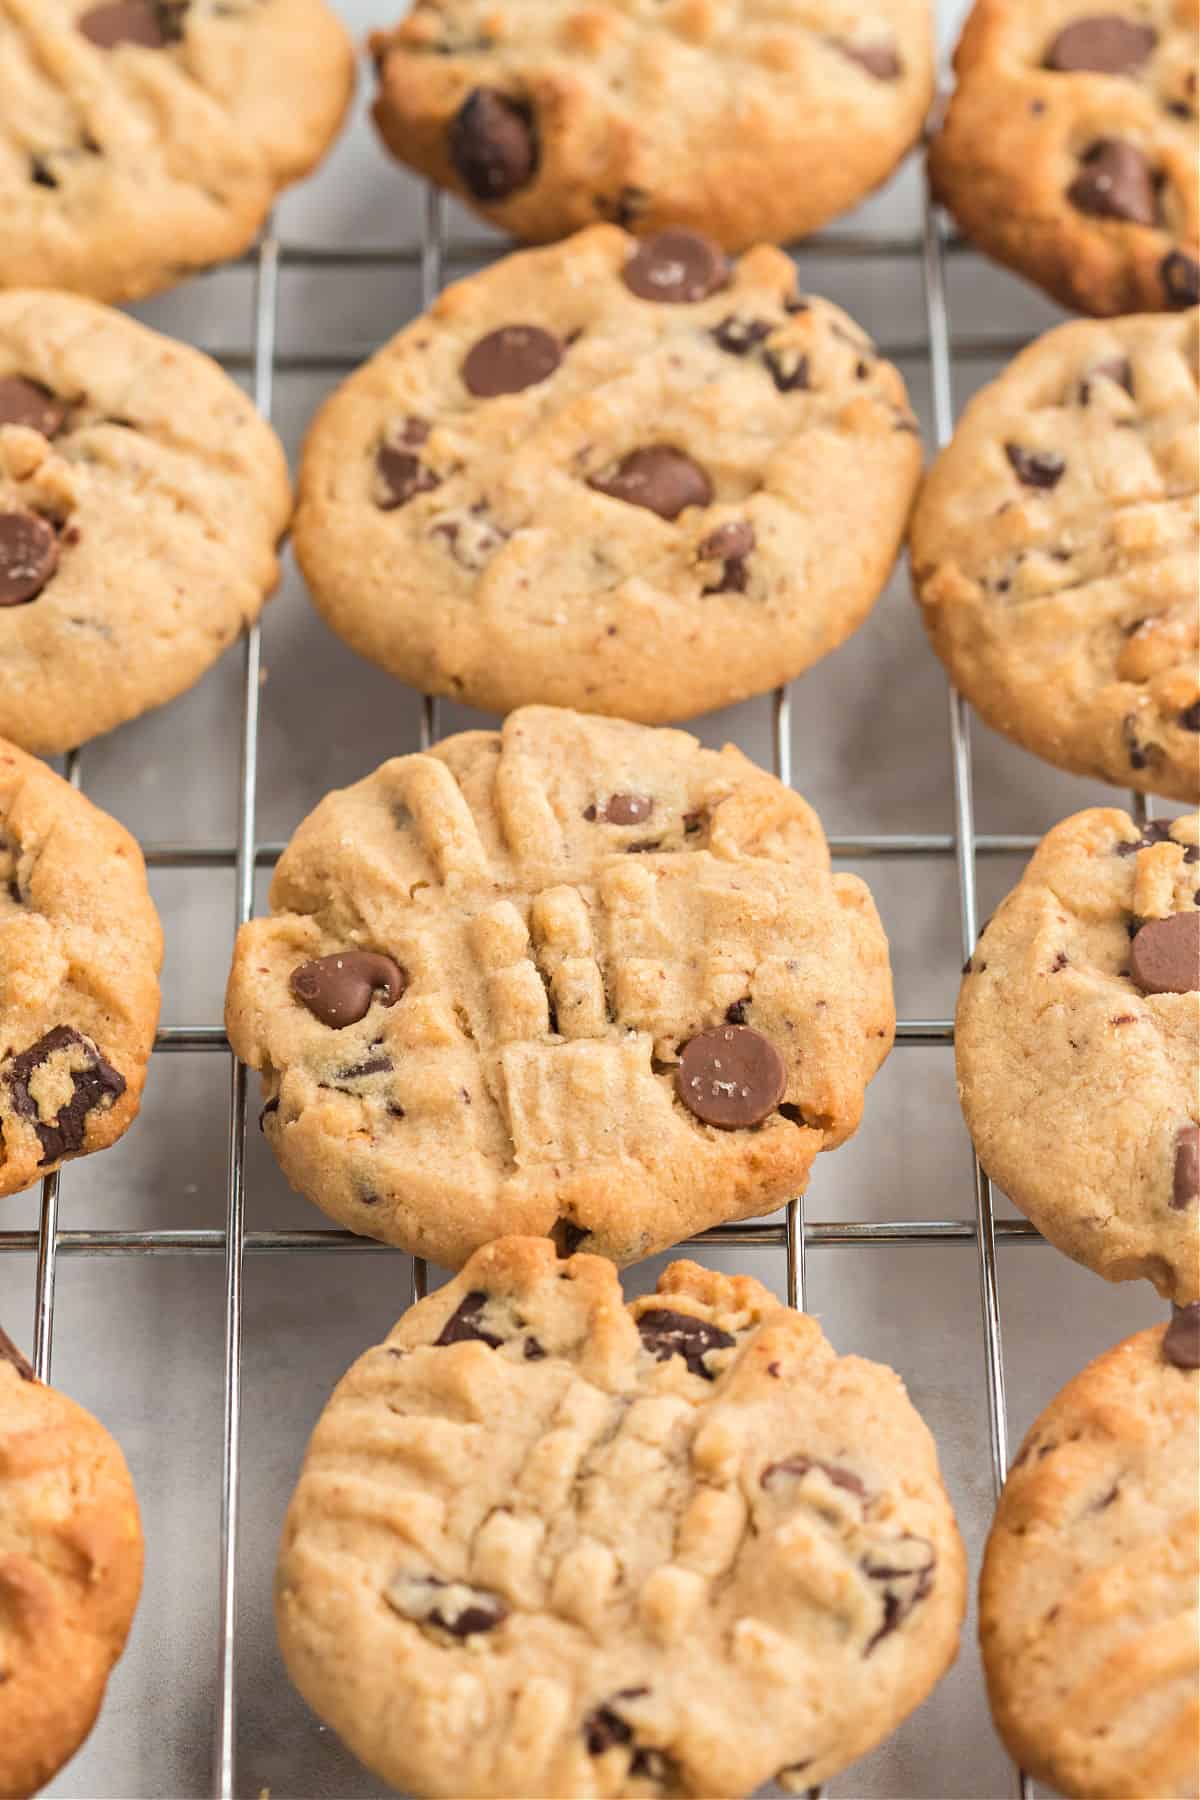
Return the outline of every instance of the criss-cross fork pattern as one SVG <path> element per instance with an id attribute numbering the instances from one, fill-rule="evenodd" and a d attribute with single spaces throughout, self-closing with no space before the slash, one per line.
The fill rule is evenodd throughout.
<path id="1" fill-rule="evenodd" d="M 238 1509 L 240 1479 L 244 1257 L 248 1251 L 404 1254 L 341 1230 L 248 1231 L 245 1216 L 246 1069 L 231 1058 L 228 1118 L 228 1185 L 225 1229 L 60 1230 L 60 1173 L 45 1179 L 37 1231 L 0 1231 L 0 1252 L 35 1254 L 34 1363 L 42 1380 L 51 1376 L 57 1258 L 64 1256 L 219 1254 L 225 1259 L 225 1362 L 217 1701 L 212 1784 L 214 1800 L 234 1800 L 236 1784 Z M 792 1306 L 804 1305 L 806 1250 L 811 1247 L 951 1242 L 975 1246 L 980 1293 L 992 1474 L 997 1495 L 1009 1464 L 996 1245 L 1041 1239 L 1025 1221 L 995 1221 L 990 1183 L 975 1161 L 971 1210 L 962 1217 L 915 1220 L 810 1221 L 802 1197 L 789 1203 L 780 1219 L 716 1227 L 692 1240 L 692 1246 L 769 1247 L 784 1251 L 786 1296 Z M 448 265 L 480 264 L 496 253 L 485 245 L 447 241 L 442 197 L 429 189 L 420 244 L 393 249 L 282 245 L 270 225 L 245 262 L 255 275 L 253 324 L 249 345 L 203 344 L 230 372 L 250 372 L 256 406 L 270 418 L 276 373 L 345 375 L 379 346 L 347 343 L 336 351 L 276 350 L 280 269 L 418 269 L 423 308 L 433 303 Z M 936 444 L 947 443 L 953 426 L 952 358 L 1002 360 L 1016 354 L 1027 340 L 1017 335 L 952 334 L 946 298 L 945 258 L 966 248 L 948 236 L 942 215 L 928 201 L 921 236 L 824 233 L 803 245 L 803 259 L 913 259 L 922 269 L 927 326 L 925 339 L 880 341 L 879 352 L 892 359 L 925 359 L 930 369 Z M 981 835 L 975 831 L 968 710 L 960 695 L 949 692 L 949 743 L 953 780 L 953 817 L 949 832 L 830 836 L 834 859 L 953 858 L 957 870 L 962 954 L 968 956 L 977 936 L 976 863 L 979 856 L 1029 854 L 1039 840 L 1033 835 Z M 255 828 L 261 653 L 260 629 L 256 624 L 243 639 L 237 839 L 233 845 L 160 843 L 142 845 L 149 868 L 233 871 L 235 926 L 252 916 L 255 870 L 275 864 L 284 846 L 256 840 Z M 222 1024 L 167 1025 L 159 1030 L 154 1049 L 163 1053 L 229 1052 Z M 791 785 L 790 692 L 782 687 L 772 696 L 774 771 Z M 898 1021 L 896 1046 L 952 1046 L 952 1019 L 911 1018 Z M 437 700 L 423 695 L 418 747 L 426 749 L 438 736 Z M 413 1298 L 426 1293 L 426 1265 L 412 1261 Z M 76 751 L 66 759 L 66 778 L 82 786 L 82 759 Z M 1140 822 L 1150 815 L 1145 796 L 1133 795 L 1131 811 Z M 1028 1778 L 1015 1773 L 1015 1792 L 1029 1796 Z"/>

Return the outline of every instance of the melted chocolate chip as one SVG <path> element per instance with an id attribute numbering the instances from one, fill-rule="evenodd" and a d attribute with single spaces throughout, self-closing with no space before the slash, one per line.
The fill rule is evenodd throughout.
<path id="1" fill-rule="evenodd" d="M 18 425 L 35 431 L 51 440 L 62 427 L 68 412 L 67 405 L 42 384 L 19 376 L 0 377 L 0 425 Z"/>
<path id="2" fill-rule="evenodd" d="M 1144 154 L 1132 144 L 1120 139 L 1099 139 L 1083 153 L 1080 171 L 1067 189 L 1067 198 L 1076 209 L 1091 216 L 1117 219 L 1149 226 L 1158 221 L 1158 201 L 1152 171 Z"/>
<path id="3" fill-rule="evenodd" d="M 778 1106 L 786 1091 L 788 1073 L 782 1056 L 771 1040 L 750 1026 L 722 1025 L 705 1031 L 692 1038 L 682 1052 L 676 1076 L 676 1091 L 683 1102 L 700 1121 L 724 1129 L 740 1129 L 759 1124 Z"/>
<path id="4" fill-rule="evenodd" d="M 770 322 L 765 320 L 743 318 L 736 315 L 730 315 L 714 328 L 710 334 L 720 349 L 729 354 L 741 357 L 746 355 L 766 338 L 774 328 Z"/>
<path id="5" fill-rule="evenodd" d="M 169 40 L 160 9 L 152 0 L 111 0 L 107 3 L 93 7 L 78 20 L 78 28 L 82 35 L 97 47 L 108 50 L 125 45 L 133 45 L 153 49 L 163 49 Z"/>
<path id="6" fill-rule="evenodd" d="M 439 485 L 439 478 L 421 463 L 420 459 L 410 450 L 401 449 L 385 443 L 376 451 L 375 464 L 381 496 L 377 500 L 377 505 L 384 511 L 394 510 L 406 504 L 419 493 L 431 491 Z"/>
<path id="7" fill-rule="evenodd" d="M 1116 14 L 1084 16 L 1073 21 L 1053 39 L 1045 55 L 1044 67 L 1061 72 L 1093 71 L 1109 74 L 1130 74 L 1136 72 L 1152 53 L 1157 42 L 1157 33 L 1152 27 Z"/>
<path id="8" fill-rule="evenodd" d="M 1043 489 L 1053 489 L 1064 474 L 1066 465 L 1064 458 L 1057 453 L 1028 450 L 1014 443 L 1006 443 L 1005 448 L 1006 457 L 1022 485 Z"/>
<path id="9" fill-rule="evenodd" d="M 501 1597 L 492 1591 L 442 1579 L 432 1575 L 424 1576 L 403 1572 L 395 1577 L 385 1592 L 386 1601 L 403 1617 L 415 1623 L 432 1625 L 460 1640 L 496 1629 L 507 1617 L 508 1609 Z"/>
<path id="10" fill-rule="evenodd" d="M 659 303 L 686 304 L 699 302 L 726 285 L 729 275 L 728 261 L 718 245 L 698 234 L 681 230 L 666 230 L 644 240 L 625 264 L 621 277 L 627 287 L 638 298 Z"/>
<path id="11" fill-rule="evenodd" d="M 1200 260 L 1176 248 L 1167 254 L 1160 265 L 1160 275 L 1163 285 L 1166 305 L 1172 309 L 1188 308 L 1200 303 Z"/>
<path id="12" fill-rule="evenodd" d="M 673 520 L 689 506 L 707 506 L 713 498 L 711 483 L 705 471 L 686 454 L 668 445 L 653 445 L 627 454 L 610 475 L 591 478 L 588 486 L 608 496 L 652 511 L 664 519 Z"/>
<path id="13" fill-rule="evenodd" d="M 1131 951 L 1131 970 L 1133 979 L 1146 994 L 1185 993 L 1200 990 L 1200 912 L 1180 912 L 1164 919 L 1152 920 L 1142 925 L 1133 940 Z"/>
<path id="14" fill-rule="evenodd" d="M 644 1348 L 659 1361 L 666 1361 L 677 1355 L 682 1357 L 691 1373 L 710 1381 L 715 1380 L 715 1373 L 706 1365 L 705 1356 L 716 1350 L 733 1347 L 736 1341 L 734 1337 L 702 1319 L 665 1308 L 652 1308 L 642 1313 L 637 1321 L 637 1328 Z"/>
<path id="15" fill-rule="evenodd" d="M 780 1486 L 785 1478 L 801 1478 L 814 1469 L 822 1471 L 833 1485 L 864 1499 L 866 1495 L 866 1488 L 860 1478 L 852 1471 L 841 1466 L 803 1455 L 794 1457 L 767 1465 L 760 1478 L 760 1485 L 769 1491 Z"/>
<path id="16" fill-rule="evenodd" d="M 1179 1129 L 1176 1140 L 1171 1207 L 1176 1210 L 1185 1210 L 1200 1203 L 1200 1129 L 1194 1123 Z"/>
<path id="17" fill-rule="evenodd" d="M 290 982 L 291 993 L 323 1024 L 337 1030 L 357 1022 L 365 1016 L 377 994 L 385 1006 L 390 1006 L 400 999 L 407 986 L 407 975 L 393 959 L 383 954 L 359 951 L 345 951 L 306 962 L 293 971 Z"/>
<path id="18" fill-rule="evenodd" d="M 529 108 L 496 89 L 480 87 L 471 91 L 452 120 L 448 134 L 448 152 L 453 165 L 471 195 L 484 202 L 499 202 L 528 184 L 536 172 L 539 153 L 537 135 Z"/>
<path id="19" fill-rule="evenodd" d="M 32 1366 L 4 1331 L 0 1328 L 0 1361 L 9 1363 L 15 1368 L 22 1379 L 29 1382 L 35 1381 L 35 1375 Z"/>
<path id="20" fill-rule="evenodd" d="M 103 1058 L 95 1044 L 69 1026 L 58 1026 L 4 1065 L 3 1078 L 11 1093 L 14 1112 L 31 1123 L 42 1147 L 41 1163 L 54 1162 L 83 1148 L 87 1117 L 94 1110 L 108 1110 L 125 1091 L 126 1079 Z M 30 1090 L 30 1077 L 60 1052 L 77 1061 L 82 1052 L 83 1066 L 70 1069 L 71 1096 L 51 1121 L 42 1120 L 38 1104 Z"/>
<path id="21" fill-rule="evenodd" d="M 473 1291 L 466 1295 L 444 1326 L 435 1343 L 435 1347 L 444 1347 L 458 1342 L 471 1341 L 481 1342 L 491 1348 L 499 1347 L 505 1339 L 485 1330 L 479 1323 L 479 1318 L 490 1297 L 485 1292 Z"/>
<path id="22" fill-rule="evenodd" d="M 1200 1303 L 1175 1308 L 1162 1342 L 1164 1360 L 1178 1368 L 1188 1370 L 1200 1369 Z"/>
<path id="23" fill-rule="evenodd" d="M 55 574 L 59 560 L 58 542 L 52 527 L 43 519 L 29 512 L 1 512 L 0 517 L 0 608 L 25 604 L 35 600 Z"/>
<path id="24" fill-rule="evenodd" d="M 588 1229 L 563 1216 L 558 1219 L 549 1235 L 559 1257 L 564 1259 L 570 1257 L 590 1234 Z"/>
<path id="25" fill-rule="evenodd" d="M 1172 820 L 1154 820 L 1146 823 L 1138 839 L 1118 841 L 1113 847 L 1113 853 L 1122 857 L 1134 855 L 1141 849 L 1163 842 L 1174 842 L 1171 833 Z M 1200 845 L 1189 844 L 1182 847 L 1184 862 L 1190 864 L 1200 861 Z"/>
<path id="26" fill-rule="evenodd" d="M 772 347 L 765 350 L 763 359 L 776 388 L 781 392 L 801 391 L 809 389 L 809 361 L 808 356 L 788 346 L 783 348 Z"/>
<path id="27" fill-rule="evenodd" d="M 921 1537 L 906 1535 L 890 1543 L 878 1546 L 867 1553 L 861 1565 L 869 1579 L 885 1584 L 883 1621 L 863 1650 L 864 1658 L 870 1655 L 880 1641 L 892 1633 L 931 1591 L 937 1558 L 933 1545 Z"/>
<path id="28" fill-rule="evenodd" d="M 488 333 L 474 344 L 462 363 L 462 379 L 469 392 L 477 398 L 489 398 L 518 392 L 547 380 L 561 363 L 562 350 L 558 339 L 540 327 L 526 324 L 512 324 Z"/>
<path id="29" fill-rule="evenodd" d="M 888 44 L 859 45 L 835 36 L 828 40 L 841 54 L 861 67 L 876 80 L 883 82 L 893 82 L 899 79 L 903 73 L 903 65 L 895 48 Z"/>

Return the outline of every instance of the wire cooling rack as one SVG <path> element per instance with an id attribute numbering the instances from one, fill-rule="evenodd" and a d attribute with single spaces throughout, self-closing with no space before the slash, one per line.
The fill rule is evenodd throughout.
<path id="1" fill-rule="evenodd" d="M 236 1788 L 238 1536 L 240 1496 L 244 1258 L 248 1252 L 397 1253 L 338 1229 L 247 1231 L 245 1212 L 247 1070 L 231 1057 L 229 1082 L 226 1222 L 223 1229 L 60 1230 L 61 1173 L 43 1181 L 37 1231 L 0 1231 L 0 1252 L 36 1253 L 33 1360 L 40 1379 L 51 1379 L 56 1273 L 60 1256 L 222 1254 L 225 1268 L 224 1404 L 219 1573 L 218 1679 L 211 1790 L 215 1800 L 235 1800 Z M 784 1252 L 788 1303 L 803 1308 L 808 1246 L 952 1242 L 976 1250 L 993 1485 L 998 1496 L 1008 1464 L 1005 1377 L 999 1303 L 997 1246 L 1039 1238 L 1025 1220 L 995 1220 L 991 1184 L 975 1158 L 970 1212 L 965 1217 L 830 1221 L 807 1219 L 803 1197 L 789 1202 L 781 1219 L 720 1226 L 691 1240 L 693 1245 L 766 1246 Z M 368 352 L 278 352 L 279 277 L 283 269 L 419 269 L 422 307 L 433 304 L 448 262 L 481 264 L 504 248 L 448 242 L 443 197 L 427 188 L 420 243 L 390 249 L 348 249 L 281 243 L 270 224 L 247 260 L 254 271 L 252 328 L 248 347 L 232 345 L 212 351 L 228 370 L 250 373 L 255 404 L 269 420 L 277 372 L 346 374 Z M 917 341 L 879 341 L 883 355 L 928 359 L 936 445 L 947 443 L 953 426 L 952 353 L 1005 360 L 1025 345 L 1025 337 L 958 333 L 952 329 L 945 282 L 946 256 L 963 249 L 928 198 L 920 235 L 825 233 L 804 242 L 804 258 L 915 259 L 922 269 L 927 333 Z M 954 858 L 962 952 L 969 957 L 977 936 L 976 871 L 978 856 L 1030 853 L 1038 841 L 1035 836 L 979 834 L 975 827 L 968 706 L 950 689 L 948 740 L 953 782 L 953 813 L 947 833 L 829 836 L 835 859 Z M 253 915 L 255 870 L 275 864 L 284 845 L 256 840 L 261 658 L 260 628 L 255 625 L 242 640 L 241 747 L 236 844 L 146 843 L 142 847 L 149 868 L 232 870 L 236 926 Z M 165 1025 L 156 1033 L 155 1052 L 230 1052 L 223 1024 Z M 779 779 L 791 785 L 791 695 L 786 686 L 770 696 L 774 769 Z M 896 1046 L 953 1045 L 952 1018 L 904 1018 L 897 1023 Z M 419 739 L 423 750 L 438 736 L 438 702 L 423 695 Z M 77 750 L 64 759 L 66 777 L 82 788 L 82 757 Z M 412 1297 L 426 1292 L 426 1264 L 412 1259 Z M 1014 1770 L 1014 1792 L 1026 1800 L 1031 1791 L 1027 1777 Z M 1145 797 L 1134 794 L 1131 809 L 1141 822 L 1150 815 Z"/>

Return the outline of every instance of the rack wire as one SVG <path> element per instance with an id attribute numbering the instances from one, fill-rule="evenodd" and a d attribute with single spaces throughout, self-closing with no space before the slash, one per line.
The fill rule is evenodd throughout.
<path id="1" fill-rule="evenodd" d="M 39 1378 L 51 1379 L 56 1275 L 59 1257 L 219 1255 L 224 1257 L 224 1400 L 219 1571 L 218 1674 L 212 1781 L 213 1800 L 235 1800 L 236 1786 L 238 1529 L 240 1488 L 244 1261 L 249 1252 L 404 1255 L 388 1246 L 332 1228 L 252 1232 L 246 1227 L 245 1176 L 248 1071 L 232 1056 L 222 1024 L 166 1025 L 156 1035 L 154 1052 L 230 1054 L 226 1221 L 223 1229 L 63 1230 L 58 1223 L 62 1173 L 44 1179 L 37 1230 L 0 1232 L 0 1253 L 35 1253 L 33 1360 Z M 691 1239 L 692 1246 L 767 1247 L 784 1251 L 787 1303 L 804 1307 L 807 1250 L 814 1247 L 948 1243 L 975 1246 L 978 1273 L 993 1485 L 998 1496 L 1009 1463 L 997 1247 L 1042 1240 L 1030 1223 L 995 1219 L 991 1183 L 973 1158 L 972 1208 L 969 1217 L 910 1220 L 809 1220 L 802 1197 L 788 1203 L 781 1218 L 718 1226 Z M 253 272 L 253 315 L 249 346 L 203 344 L 229 371 L 250 373 L 256 406 L 270 420 L 275 376 L 282 372 L 345 374 L 373 352 L 375 344 L 347 345 L 335 352 L 277 350 L 279 286 L 282 269 L 417 268 L 423 308 L 435 300 L 447 265 L 481 264 L 498 253 L 493 245 L 448 240 L 443 197 L 428 187 L 419 244 L 349 249 L 279 242 L 272 220 L 244 262 Z M 880 340 L 883 355 L 929 360 L 936 446 L 947 443 L 954 425 L 953 358 L 1007 359 L 1025 345 L 1023 336 L 954 334 L 946 294 L 946 259 L 966 249 L 927 197 L 921 235 L 823 233 L 803 244 L 804 258 L 914 259 L 922 271 L 927 332 L 923 340 Z M 948 832 L 830 836 L 830 850 L 837 860 L 909 857 L 955 861 L 963 956 L 971 954 L 977 934 L 976 859 L 1032 852 L 1038 840 L 1030 834 L 978 834 L 974 822 L 969 709 L 950 687 L 948 741 L 953 780 L 953 826 Z M 255 871 L 275 865 L 284 845 L 255 837 L 262 638 L 257 624 L 243 637 L 237 834 L 235 844 L 154 842 L 142 846 L 148 868 L 233 871 L 235 927 L 253 915 Z M 791 695 L 785 686 L 770 697 L 774 771 L 791 785 Z M 952 1046 L 953 1020 L 909 1017 L 897 1022 L 896 1045 Z M 438 736 L 438 702 L 422 695 L 418 746 L 426 749 Z M 427 1292 L 427 1270 L 421 1259 L 411 1259 L 414 1299 Z M 82 758 L 75 750 L 64 761 L 66 778 L 82 787 Z M 1132 808 L 1140 822 L 1151 816 L 1144 796 L 1133 795 Z M 1014 1770 L 1014 1792 L 1028 1800 L 1030 1782 Z"/>

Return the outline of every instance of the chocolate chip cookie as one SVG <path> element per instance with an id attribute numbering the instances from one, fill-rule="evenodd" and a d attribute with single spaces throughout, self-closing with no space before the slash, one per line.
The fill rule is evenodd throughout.
<path id="1" fill-rule="evenodd" d="M 1197 541 L 1197 322 L 1197 313 L 1064 324 L 1030 346 L 968 405 L 950 445 L 932 466 L 910 532 L 915 584 L 932 641 L 955 682 L 990 725 L 1052 763 L 1085 775 L 1193 802 L 1200 798 L 1200 682 L 1197 675 L 1198 616 Z"/>
<path id="2" fill-rule="evenodd" d="M 277 579 L 276 544 L 291 510 L 286 462 L 277 438 L 235 383 L 204 355 L 99 304 L 62 293 L 0 292 L 0 734 L 42 754 L 64 751 L 176 696 L 195 682 L 257 615 Z"/>
<path id="3" fill-rule="evenodd" d="M 675 230 L 640 243 L 612 226 L 597 226 L 559 246 L 512 256 L 454 287 L 344 384 L 319 412 L 303 455 L 296 550 L 321 612 L 351 646 L 411 684 L 498 712 L 542 701 L 653 722 L 681 718 L 761 692 L 816 662 L 861 624 L 891 572 L 920 469 L 921 450 L 901 376 L 837 307 L 797 293 L 794 265 L 781 252 L 761 246 L 732 266 L 708 239 Z"/>
<path id="4" fill-rule="evenodd" d="M 270 917 L 251 921 L 238 936 L 225 1013 L 232 1046 L 264 1078 L 263 1128 L 291 1183 L 343 1224 L 453 1267 L 506 1231 L 555 1233 L 561 1242 L 631 1262 L 719 1221 L 765 1213 L 804 1187 L 815 1153 L 841 1143 L 858 1125 L 865 1086 L 890 1048 L 894 1021 L 886 942 L 865 884 L 831 869 L 821 826 L 807 804 L 729 747 L 713 753 L 683 733 L 532 707 L 509 716 L 501 732 L 464 732 L 424 754 L 393 759 L 355 787 L 329 795 L 298 829 L 274 874 Z"/>
<path id="5" fill-rule="evenodd" d="M 612 222 L 643 235 L 677 225 L 707 231 L 730 250 L 800 238 L 853 205 L 886 178 L 918 138 L 932 92 L 931 19 L 922 0 L 877 0 L 849 15 L 832 0 L 749 0 L 738 8 L 696 7 L 687 0 L 646 0 L 584 7 L 571 0 L 543 0 L 535 9 L 485 0 L 420 0 L 397 27 L 370 40 L 380 79 L 374 119 L 395 156 L 457 194 L 492 222 L 529 241 L 550 241 L 595 222 Z"/>
<path id="6" fill-rule="evenodd" d="M 1200 817 L 1139 826 L 1118 810 L 1092 809 L 1066 820 L 1046 835 L 1021 879 L 985 928 L 964 973 L 955 1026 L 960 1100 L 981 1161 L 1017 1205 L 1057 1248 L 1112 1281 L 1147 1277 L 1163 1296 L 1184 1304 L 1200 1299 L 1197 1054 L 1200 1037 Z"/>
<path id="7" fill-rule="evenodd" d="M 1118 11 L 1096 11 L 1096 0 L 1057 0 L 1036 7 L 1027 0 L 977 0 L 955 55 L 958 85 L 928 158 L 933 187 L 970 238 L 989 254 L 1040 284 L 1067 306 L 1099 315 L 1189 307 L 1200 301 L 1197 52 L 1196 10 L 1190 0 L 1118 0 Z"/>
<path id="8" fill-rule="evenodd" d="M 283 1657 L 299 1690 L 371 1768 L 402 1792 L 428 1796 L 737 1796 L 774 1778 L 801 1794 L 873 1747 L 925 1698 L 955 1655 L 964 1602 L 965 1561 L 930 1435 L 891 1368 L 834 1353 L 814 1319 L 788 1311 L 755 1281 L 676 1262 L 627 1309 L 612 1265 L 586 1254 L 559 1261 L 546 1240 L 512 1237 L 480 1249 L 459 1277 L 415 1307 L 344 1376 L 318 1423 L 285 1525 L 275 1595 Z"/>
<path id="9" fill-rule="evenodd" d="M 6 0 L 0 7 L 0 217 L 5 222 L 0 287 L 61 287 L 109 301 L 135 298 L 178 282 L 199 269 L 239 253 L 252 241 L 279 190 L 310 171 L 340 126 L 353 84 L 353 52 L 348 35 L 325 0 Z"/>
<path id="10" fill-rule="evenodd" d="M 980 1630 L 989 1695 L 998 1730 L 1020 1765 L 1062 1794 L 1086 1800 L 1191 1800 L 1200 1766 L 1200 1637 L 1197 1626 L 1200 1383 L 1196 1307 L 1171 1322 L 1137 1334 L 1096 1359 L 1051 1402 L 1029 1433 L 1009 1475 L 987 1546 L 980 1591 Z"/>
<path id="11" fill-rule="evenodd" d="M 142 855 L 133 837 L 43 764 L 0 739 L 0 1197 L 20 1191 L 70 1158 L 114 1144 L 136 1117 L 158 1019 L 162 933 L 148 890 Z"/>
<path id="12" fill-rule="evenodd" d="M 17 1800 L 35 1794 L 76 1751 L 93 1727 L 111 1670 L 123 1649 L 141 1588 L 143 1549 L 137 1501 L 121 1450 L 95 1418 L 67 1397 L 37 1381 L 28 1362 L 0 1330 L 0 1797 Z"/>

